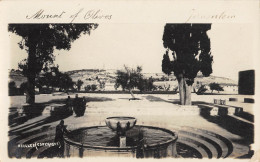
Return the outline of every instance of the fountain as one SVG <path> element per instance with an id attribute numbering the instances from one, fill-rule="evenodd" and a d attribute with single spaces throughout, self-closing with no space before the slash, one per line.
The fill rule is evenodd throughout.
<path id="1" fill-rule="evenodd" d="M 177 155 L 176 147 L 177 135 L 169 130 L 163 128 L 147 126 L 136 125 L 137 119 L 133 117 L 128 117 L 120 116 L 118 117 L 108 117 L 105 121 L 107 126 L 97 126 L 81 128 L 76 130 L 71 131 L 70 135 L 64 137 L 65 145 L 65 155 L 68 157 L 73 157 L 77 156 L 81 157 L 88 156 L 116 156 L 144 158 L 152 157 L 156 158 L 169 157 L 176 157 Z"/>

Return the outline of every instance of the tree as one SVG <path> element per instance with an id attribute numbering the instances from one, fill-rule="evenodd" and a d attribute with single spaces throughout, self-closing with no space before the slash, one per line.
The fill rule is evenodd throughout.
<path id="1" fill-rule="evenodd" d="M 16 83 L 13 81 L 12 81 L 8 83 L 8 89 L 9 87 L 8 91 L 9 89 L 9 94 L 10 96 L 15 95 L 17 94 L 17 90 Z"/>
<path id="2" fill-rule="evenodd" d="M 49 69 L 44 69 L 42 73 L 36 78 L 36 87 L 41 88 L 44 86 L 48 87 L 47 88 L 51 87 L 53 89 L 55 87 L 59 87 L 60 80 L 61 78 L 59 77 L 63 74 L 59 71 L 58 67 L 59 69 L 58 65 L 56 68 L 56 66 L 52 66 L 52 67 L 47 68 Z"/>
<path id="3" fill-rule="evenodd" d="M 153 80 L 141 77 L 140 76 L 137 87 L 140 91 L 141 92 L 147 91 L 151 91 L 154 90 Z"/>
<path id="4" fill-rule="evenodd" d="M 60 90 L 66 91 L 70 89 L 73 89 L 74 84 L 75 84 L 72 80 L 72 79 L 68 74 L 60 72 L 59 70 L 59 66 L 53 66 L 46 69 L 44 69 L 44 71 L 41 75 L 36 78 L 36 88 L 37 86 L 40 90 L 43 86 L 46 86 L 48 90 L 51 86 L 52 89 L 56 87 L 56 88 L 60 88 Z"/>
<path id="5" fill-rule="evenodd" d="M 98 77 L 97 75 L 96 79 L 97 78 L 99 84 L 99 88 L 100 90 L 104 90 L 105 88 L 106 82 L 105 81 L 101 81 Z"/>
<path id="6" fill-rule="evenodd" d="M 116 82 L 115 84 L 117 87 L 121 85 L 121 86 L 123 90 L 127 89 L 130 93 L 132 96 L 132 98 L 135 98 L 134 93 L 133 95 L 132 89 L 137 88 L 140 86 L 140 82 L 143 77 L 142 73 L 141 75 L 142 68 L 139 66 L 138 65 L 136 69 L 127 67 L 128 66 L 124 66 L 124 70 L 118 70 L 116 73 Z"/>
<path id="7" fill-rule="evenodd" d="M 198 89 L 196 93 L 197 94 L 202 94 L 206 92 L 207 91 L 207 87 L 206 89 L 205 85 L 201 85 Z"/>
<path id="8" fill-rule="evenodd" d="M 59 83 L 60 86 L 59 87 L 64 91 L 68 91 L 70 89 L 74 89 L 74 87 L 75 83 L 73 82 L 71 77 L 66 73 L 62 73 L 60 76 Z"/>
<path id="9" fill-rule="evenodd" d="M 16 88 L 16 83 L 13 81 L 12 81 L 8 83 L 8 87 L 11 88 Z"/>
<path id="10" fill-rule="evenodd" d="M 209 84 L 211 91 L 212 94 L 214 89 L 215 90 L 218 91 L 219 94 L 219 91 L 224 91 L 223 87 L 219 86 L 221 85 L 217 83 L 211 83 Z"/>
<path id="11" fill-rule="evenodd" d="M 175 92 L 176 93 L 178 89 L 178 86 L 177 86 L 173 88 L 173 92 Z"/>
<path id="12" fill-rule="evenodd" d="M 179 85 L 180 103 L 182 105 L 191 105 L 191 89 L 194 79 L 200 70 L 204 76 L 209 76 L 212 72 L 212 66 L 213 56 L 211 56 L 210 47 L 210 40 L 206 32 L 211 29 L 211 24 L 166 24 L 164 29 L 163 38 L 163 46 L 167 49 L 162 61 L 162 71 L 168 75 L 172 72 L 176 77 Z M 168 54 L 170 52 L 172 52 L 173 60 L 171 61 Z"/>
<path id="13" fill-rule="evenodd" d="M 90 85 L 86 85 L 88 86 L 85 86 L 85 91 L 90 91 L 91 90 L 91 86 Z"/>
<path id="14" fill-rule="evenodd" d="M 28 81 L 26 95 L 26 102 L 30 104 L 35 103 L 35 79 L 40 72 L 45 68 L 48 68 L 49 65 L 53 63 L 54 59 L 53 53 L 54 49 L 61 50 L 59 49 L 70 50 L 71 46 L 71 43 L 80 37 L 82 33 L 85 34 L 90 34 L 90 31 L 95 29 L 99 25 L 95 24 L 9 24 L 8 31 L 16 34 L 22 37 L 22 40 L 18 43 L 20 48 L 26 50 L 28 54 L 27 59 L 24 59 L 20 64 L 19 62 L 19 67 L 27 78 Z"/>
<path id="15" fill-rule="evenodd" d="M 79 78 L 79 80 L 77 80 L 76 84 L 78 91 L 80 91 L 82 84 L 83 86 L 83 80 L 82 82 Z"/>
<path id="16" fill-rule="evenodd" d="M 27 85 L 26 87 L 27 83 L 28 82 L 24 82 L 22 83 L 21 83 L 20 87 L 20 91 L 22 94 L 26 93 L 26 91 Z"/>
<path id="17" fill-rule="evenodd" d="M 162 71 L 169 76 L 172 72 L 173 67 L 172 66 L 172 62 L 170 60 L 168 53 L 168 52 L 167 50 L 163 57 L 162 64 Z"/>
<path id="18" fill-rule="evenodd" d="M 96 84 L 92 84 L 91 87 L 92 92 L 93 91 L 97 90 L 97 85 Z"/>

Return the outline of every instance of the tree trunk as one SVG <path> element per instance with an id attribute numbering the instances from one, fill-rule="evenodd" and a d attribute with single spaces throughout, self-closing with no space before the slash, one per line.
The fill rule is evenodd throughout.
<path id="1" fill-rule="evenodd" d="M 133 99 L 135 98 L 134 93 L 133 95 L 132 89 L 129 89 L 129 91 Z"/>
<path id="2" fill-rule="evenodd" d="M 36 73 L 35 69 L 36 53 L 36 45 L 34 41 L 34 40 L 31 39 L 31 37 L 28 37 L 29 44 L 28 61 L 28 68 L 27 77 L 28 81 L 27 84 L 26 99 L 26 103 L 30 104 L 34 104 L 35 102 L 35 83 Z M 32 36 L 33 38 L 33 35 Z"/>
<path id="3" fill-rule="evenodd" d="M 197 93 L 196 88 L 197 87 L 193 87 L 193 92 L 196 93 Z"/>
<path id="4" fill-rule="evenodd" d="M 183 74 L 179 74 L 177 78 L 179 86 L 180 103 L 182 105 L 191 105 L 191 97 L 192 85 L 188 85 L 186 82 L 185 77 L 184 79 Z"/>
<path id="5" fill-rule="evenodd" d="M 184 86 L 184 79 L 182 74 L 180 74 L 177 78 L 179 86 L 179 91 L 180 101 L 180 105 L 184 105 L 185 101 L 184 103 L 184 93 L 185 95 Z"/>
<path id="6" fill-rule="evenodd" d="M 192 85 L 188 85 L 186 82 L 186 80 L 184 84 L 185 84 L 185 103 L 183 104 L 187 105 L 191 105 L 191 93 Z"/>
<path id="7" fill-rule="evenodd" d="M 35 102 L 35 75 L 30 75 L 30 73 L 27 77 L 28 81 L 27 84 L 26 99 L 26 103 L 30 104 L 34 104 Z"/>

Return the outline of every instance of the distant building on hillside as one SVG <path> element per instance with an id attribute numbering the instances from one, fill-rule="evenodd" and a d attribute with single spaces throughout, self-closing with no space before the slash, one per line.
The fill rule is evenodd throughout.
<path id="1" fill-rule="evenodd" d="M 225 91 L 221 91 L 218 93 L 233 94 L 238 94 L 238 86 L 237 84 L 229 83 L 218 83 L 223 89 Z M 207 88 L 209 93 L 210 92 L 211 92 L 209 84 L 205 85 L 205 88 Z"/>
<path id="2" fill-rule="evenodd" d="M 238 85 L 237 84 L 225 83 L 221 83 L 220 86 L 223 87 L 224 91 L 227 92 L 233 92 L 237 94 L 238 90 Z"/>
<path id="3" fill-rule="evenodd" d="M 239 94 L 250 95 L 254 95 L 255 91 L 255 71 L 253 70 L 248 70 L 246 71 L 240 71 L 239 74 Z"/>

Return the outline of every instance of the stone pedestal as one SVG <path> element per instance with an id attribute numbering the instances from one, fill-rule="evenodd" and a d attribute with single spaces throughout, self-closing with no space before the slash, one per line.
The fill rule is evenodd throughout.
<path id="1" fill-rule="evenodd" d="M 217 107 L 213 107 L 210 112 L 210 115 L 213 116 L 217 116 L 219 114 L 218 109 Z"/>
<path id="2" fill-rule="evenodd" d="M 236 111 L 236 108 L 232 107 L 229 107 L 228 110 L 228 115 L 235 115 Z"/>
<path id="3" fill-rule="evenodd" d="M 126 137 L 124 136 L 120 136 L 119 138 L 120 148 L 125 147 L 126 147 Z"/>

